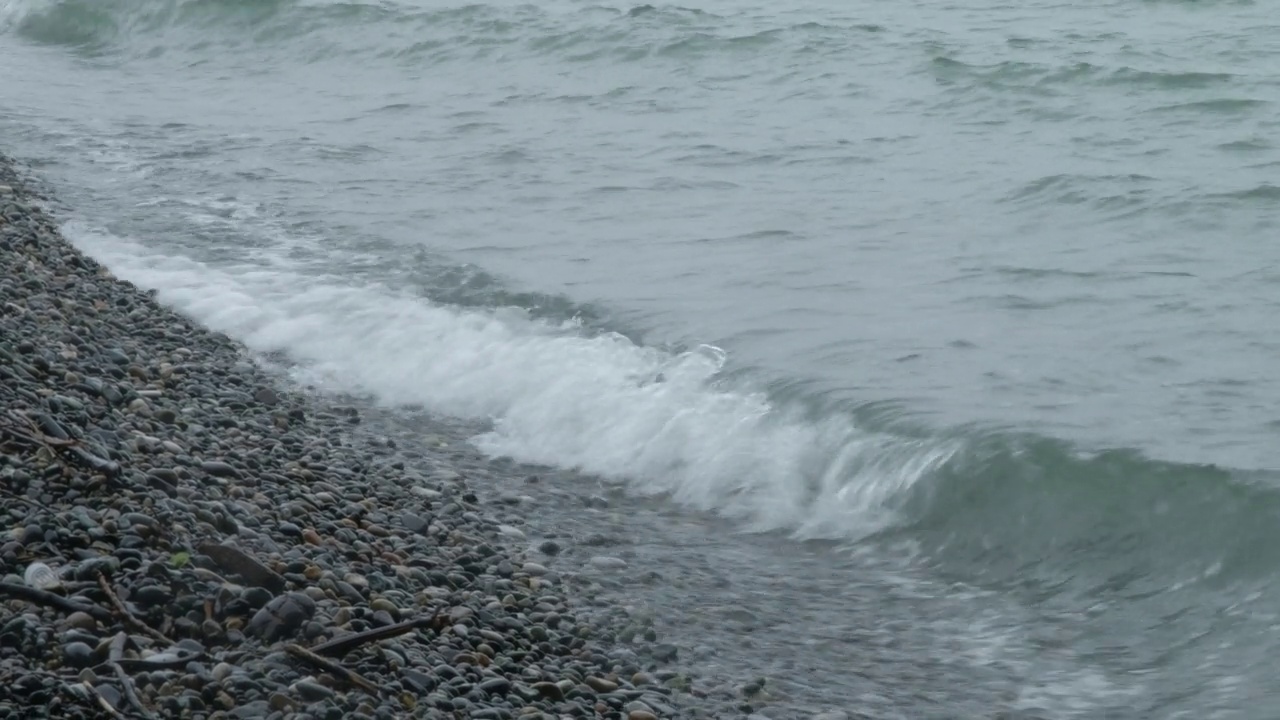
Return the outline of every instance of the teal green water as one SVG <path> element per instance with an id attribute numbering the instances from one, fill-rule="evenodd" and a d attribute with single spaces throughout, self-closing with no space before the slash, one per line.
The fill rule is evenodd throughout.
<path id="1" fill-rule="evenodd" d="M 494 425 L 475 442 L 493 455 L 584 470 L 641 494 L 787 538 L 773 563 L 815 538 L 929 581 L 932 600 L 964 617 L 989 616 L 1023 663 L 947 649 L 1016 687 L 1009 706 L 1032 717 L 1276 717 L 1280 708 L 1269 666 L 1278 657 L 1276 568 L 1280 561 L 1280 278 L 1277 104 L 1280 99 L 1280 25 L 1263 2 L 911 3 L 792 2 L 650 5 L 207 0 L 21 0 L 0 4 L 0 124 L 4 150 L 30 161 L 69 206 L 69 235 L 115 270 L 213 327 L 298 362 L 311 380 Z M 905 718 L 947 712 L 946 678 L 911 678 L 894 700 Z M 825 687 L 827 701 L 865 696 L 853 683 Z M 990 629 L 975 634 L 973 647 L 992 648 Z M 1067 663 L 1036 666 L 1038 651 Z"/>

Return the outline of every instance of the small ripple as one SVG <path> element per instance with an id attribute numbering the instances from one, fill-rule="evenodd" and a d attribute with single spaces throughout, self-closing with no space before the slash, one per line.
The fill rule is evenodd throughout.
<path id="1" fill-rule="evenodd" d="M 1186 72 L 1168 72 L 1139 70 L 1126 67 L 1113 72 L 1105 79 L 1105 83 L 1154 87 L 1165 89 L 1194 89 L 1211 87 L 1232 82 L 1235 76 L 1228 73 Z"/>
<path id="2" fill-rule="evenodd" d="M 1233 152 L 1252 152 L 1263 151 L 1272 149 L 1275 146 L 1265 138 L 1253 137 L 1219 144 L 1217 148 L 1221 150 Z"/>
<path id="3" fill-rule="evenodd" d="M 1211 100 L 1195 101 L 1158 106 L 1147 111 L 1153 113 L 1183 112 L 1187 111 L 1201 113 L 1226 114 L 1244 114 L 1270 105 L 1270 101 L 1242 98 L 1220 98 Z"/>

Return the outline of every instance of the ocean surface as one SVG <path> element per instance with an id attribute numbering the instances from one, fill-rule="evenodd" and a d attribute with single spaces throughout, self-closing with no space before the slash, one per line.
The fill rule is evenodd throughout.
<path id="1" fill-rule="evenodd" d="M 474 443 L 492 456 L 580 471 L 715 538 L 707 553 L 747 553 L 776 601 L 814 609 L 789 620 L 790 645 L 770 648 L 802 674 L 808 653 L 828 653 L 821 703 L 874 717 L 1280 718 L 1280 90 L 1280 17 L 1268 2 L 1145 0 L 848 2 L 687 0 L 681 4 L 274 0 L 0 0 L 0 149 L 23 160 L 57 191 L 73 242 L 169 304 L 261 351 L 296 362 L 300 378 L 383 403 L 486 424 Z M 904 649 L 901 672 L 868 690 L 874 644 Z M 834 593 L 801 580 L 841 572 L 858 582 Z M 885 630 L 858 642 L 831 627 Z"/>

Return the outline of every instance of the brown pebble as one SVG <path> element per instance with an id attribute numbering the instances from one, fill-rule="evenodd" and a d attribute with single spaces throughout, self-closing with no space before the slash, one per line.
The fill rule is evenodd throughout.
<path id="1" fill-rule="evenodd" d="M 277 691 L 271 695 L 269 699 L 269 707 L 274 710 L 279 711 L 285 710 L 293 706 L 294 701 L 286 695 Z"/>
<path id="2" fill-rule="evenodd" d="M 74 612 L 67 616 L 65 623 L 66 627 L 79 629 L 89 631 L 96 629 L 97 623 L 93 617 L 84 612 Z"/>
<path id="3" fill-rule="evenodd" d="M 617 684 L 607 679 L 595 677 L 588 677 L 583 682 L 597 692 L 602 693 L 610 693 L 615 691 L 619 688 Z"/>
<path id="4" fill-rule="evenodd" d="M 222 626 L 212 619 L 206 619 L 201 626 L 202 633 L 208 638 L 213 639 L 219 638 L 223 635 Z"/>
<path id="5" fill-rule="evenodd" d="M 658 720 L 658 717 L 654 713 L 643 710 L 633 710 L 628 715 L 628 720 Z"/>
<path id="6" fill-rule="evenodd" d="M 302 531 L 302 539 L 309 544 L 316 546 L 321 546 L 322 541 L 318 533 L 314 529 L 308 528 Z"/>
<path id="7" fill-rule="evenodd" d="M 391 534 L 387 529 L 379 525 L 371 524 L 364 529 L 371 534 L 378 537 L 387 537 Z"/>
<path id="8" fill-rule="evenodd" d="M 309 581 L 315 581 L 319 580 L 322 574 L 322 571 L 320 567 L 316 565 L 308 565 L 305 569 L 303 574 Z"/>
<path id="9" fill-rule="evenodd" d="M 548 682 L 538 682 L 531 687 L 544 697 L 557 702 L 564 700 L 564 691 L 556 683 Z"/>

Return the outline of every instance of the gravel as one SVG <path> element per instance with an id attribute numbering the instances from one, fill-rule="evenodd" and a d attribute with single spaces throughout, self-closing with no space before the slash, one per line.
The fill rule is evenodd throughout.
<path id="1" fill-rule="evenodd" d="M 688 678 L 663 666 L 677 657 L 675 646 L 661 644 L 645 620 L 584 595 L 539 561 L 562 550 L 554 541 L 528 549 L 524 531 L 510 520 L 520 503 L 485 501 L 445 450 L 388 441 L 359 423 L 361 411 L 289 385 L 228 337 L 200 328 L 82 254 L 62 238 L 34 188 L 0 157 L 0 377 L 0 631 L 0 717 L 26 717 L 35 706 L 58 718 L 135 717 L 222 718 L 564 718 L 742 717 L 745 710 L 687 692 Z M 47 564 L 55 580 L 34 588 L 24 577 L 35 562 Z M 604 555 L 591 561 L 599 568 L 622 571 L 627 561 Z M 351 636 L 364 641 L 331 651 Z M 625 629 L 635 645 L 616 640 Z"/>

